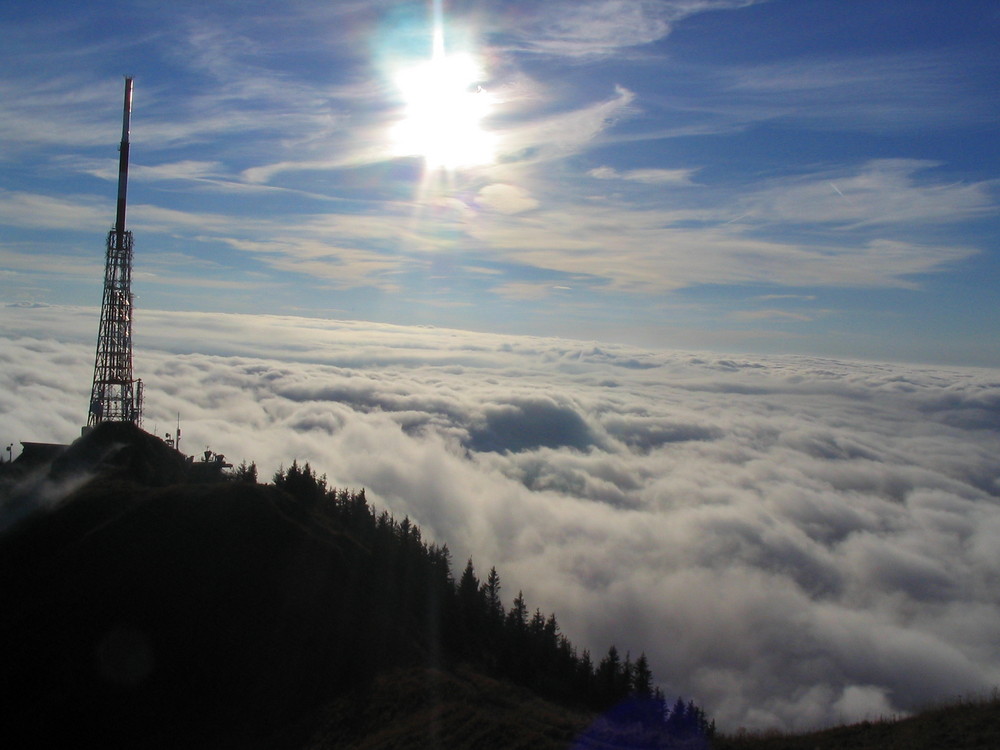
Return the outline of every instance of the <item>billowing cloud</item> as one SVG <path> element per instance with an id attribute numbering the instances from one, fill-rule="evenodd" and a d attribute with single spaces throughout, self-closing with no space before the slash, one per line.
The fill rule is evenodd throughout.
<path id="1" fill-rule="evenodd" d="M 1000 568 L 1000 375 L 996 370 L 942 369 L 800 357 L 725 357 L 707 353 L 657 352 L 586 342 L 320 320 L 146 311 L 137 340 L 136 369 L 146 385 L 146 429 L 171 432 L 180 412 L 184 452 L 220 451 L 233 461 L 256 460 L 263 476 L 294 459 L 309 462 L 335 485 L 366 488 L 373 502 L 418 522 L 429 538 L 448 544 L 455 560 L 472 556 L 481 571 L 497 565 L 507 601 L 522 588 L 530 604 L 556 613 L 569 638 L 598 655 L 612 642 L 635 656 L 645 650 L 666 693 L 692 696 L 726 727 L 804 727 L 913 710 L 931 701 L 988 688 L 1000 681 L 1000 609 L 994 591 Z M 0 352 L 0 417 L 7 440 L 62 441 L 76 437 L 84 415 L 94 356 L 88 315 L 60 308 L 5 309 Z M 60 318 L 67 322 L 59 341 L 46 334 Z"/>

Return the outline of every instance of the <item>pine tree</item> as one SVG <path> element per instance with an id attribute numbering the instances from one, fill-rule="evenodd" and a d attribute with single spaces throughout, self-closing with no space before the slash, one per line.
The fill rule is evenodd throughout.
<path id="1" fill-rule="evenodd" d="M 507 615 L 507 620 L 508 626 L 513 630 L 520 632 L 526 631 L 527 627 L 527 607 L 523 596 L 523 592 L 519 591 L 518 596 L 514 599 L 512 608 Z"/>
<path id="2" fill-rule="evenodd" d="M 257 484 L 258 480 L 258 472 L 256 464 L 252 462 L 248 465 L 244 459 L 234 472 L 234 478 L 239 481 L 251 484 Z"/>
<path id="3" fill-rule="evenodd" d="M 652 693 L 652 673 L 649 667 L 647 657 L 642 652 L 636 662 L 632 680 L 632 692 L 641 697 L 648 698 Z"/>
<path id="4" fill-rule="evenodd" d="M 487 580 L 482 586 L 482 591 L 485 599 L 490 620 L 494 622 L 503 618 L 503 605 L 500 596 L 501 589 L 500 578 L 494 565 L 490 570 Z"/>
<path id="5" fill-rule="evenodd" d="M 619 700 L 622 696 L 619 691 L 621 671 L 621 663 L 616 646 L 611 645 L 607 654 L 598 664 L 595 676 L 595 686 L 599 702 L 604 705 L 611 705 Z"/>
<path id="6" fill-rule="evenodd" d="M 460 579 L 458 592 L 460 601 L 468 605 L 470 609 L 474 607 L 479 599 L 479 582 L 475 574 L 473 561 L 470 557 Z"/>
<path id="7" fill-rule="evenodd" d="M 630 652 L 627 652 L 625 660 L 622 666 L 621 674 L 616 687 L 616 692 L 622 696 L 627 695 L 632 691 L 634 672 L 634 666 L 631 661 Z"/>

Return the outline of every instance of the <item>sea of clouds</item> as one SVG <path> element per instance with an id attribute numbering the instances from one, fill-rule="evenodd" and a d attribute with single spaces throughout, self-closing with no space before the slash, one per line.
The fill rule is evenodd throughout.
<path id="1" fill-rule="evenodd" d="M 803 728 L 901 713 L 1000 685 L 1000 371 L 784 357 L 648 351 L 611 344 L 312 319 L 148 311 L 139 318 L 135 372 L 146 383 L 145 429 L 172 433 L 180 414 L 183 452 L 198 455 L 208 447 L 235 463 L 254 460 L 266 480 L 279 465 L 307 461 L 335 486 L 364 487 L 374 505 L 418 522 L 426 538 L 448 545 L 458 570 L 471 555 L 481 575 L 497 566 L 507 604 L 522 589 L 530 607 L 556 613 L 563 632 L 598 659 L 612 642 L 635 657 L 644 650 L 667 696 L 681 694 L 702 704 L 723 728 Z M 8 443 L 73 440 L 84 422 L 93 367 L 96 311 L 51 307 L 8 307 L 0 331 L 0 439 Z"/>

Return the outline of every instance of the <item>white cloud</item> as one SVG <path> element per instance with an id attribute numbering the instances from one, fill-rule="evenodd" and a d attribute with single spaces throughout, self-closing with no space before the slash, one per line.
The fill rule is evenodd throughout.
<path id="1" fill-rule="evenodd" d="M 495 286 L 490 290 L 495 294 L 503 298 L 513 300 L 537 300 L 544 299 L 552 294 L 556 288 L 552 284 L 531 282 L 510 282 Z"/>
<path id="2" fill-rule="evenodd" d="M 855 172 L 787 178 L 774 185 L 751 193 L 741 200 L 741 207 L 755 219 L 790 224 L 840 225 L 853 228 L 868 226 L 947 224 L 996 213 L 997 205 L 992 193 L 993 182 L 964 183 L 918 182 L 914 175 L 940 165 L 934 162 L 909 159 L 884 159 L 869 162 Z"/>
<path id="3" fill-rule="evenodd" d="M 299 212 L 291 224 L 279 217 L 175 209 L 141 202 L 129 209 L 135 231 L 185 236 L 195 232 L 199 243 L 220 243 L 252 253 L 266 266 L 341 288 L 361 287 L 398 288 L 399 279 L 388 277 L 421 265 L 429 254 L 458 249 L 494 263 L 561 273 L 565 278 L 590 279 L 591 287 L 653 295 L 691 285 L 763 283 L 790 286 L 887 287 L 916 288 L 918 275 L 940 272 L 978 252 L 976 248 L 946 241 L 941 230 L 949 224 L 996 213 L 991 183 L 949 184 L 916 178 L 930 163 L 910 160 L 881 160 L 852 169 L 788 176 L 742 194 L 685 190 L 669 209 L 662 207 L 662 186 L 687 185 L 689 170 L 642 169 L 619 173 L 604 166 L 590 172 L 593 177 L 631 181 L 629 197 L 614 195 L 588 199 L 576 188 L 561 191 L 545 180 L 521 181 L 514 167 L 503 167 L 508 179 L 470 178 L 455 197 L 424 196 L 413 202 L 383 200 L 366 213 Z M 0 222 L 33 229 L 90 227 L 100 237 L 112 216 L 90 196 L 74 200 L 8 191 L 0 194 Z M 555 151 L 579 148 L 607 124 L 603 115 L 573 113 L 584 121 Z M 21 257 L 16 268 L 48 274 L 61 271 L 44 252 Z M 528 138 L 540 148 L 530 159 L 552 158 L 546 138 Z M 509 278 L 499 290 L 529 289 L 522 278 Z M 626 106 L 631 95 L 621 91 L 619 99 L 605 104 L 615 111 Z"/>
<path id="4" fill-rule="evenodd" d="M 497 147 L 501 154 L 501 162 L 517 162 L 521 164 L 528 164 L 556 159 L 562 159 L 586 149 L 604 132 L 620 120 L 634 114 L 632 106 L 636 94 L 622 86 L 616 86 L 613 97 L 599 102 L 580 105 L 570 109 L 554 113 L 542 112 L 529 119 L 523 119 L 515 125 L 498 132 L 499 137 Z"/>
<path id="5" fill-rule="evenodd" d="M 34 273 L 40 270 L 53 276 L 92 280 L 101 276 L 101 259 L 97 257 L 81 257 L 51 253 L 44 255 L 44 263 L 40 263 L 38 253 L 10 249 L 0 246 L 0 263 L 8 270 L 25 273 Z M 18 293 L 19 289 L 13 286 L 7 290 L 8 294 Z"/>
<path id="6" fill-rule="evenodd" d="M 524 49 L 541 54 L 571 57 L 601 57 L 654 42 L 668 35 L 675 23 L 686 17 L 707 11 L 738 8 L 752 4 L 755 0 L 668 0 L 662 3 L 651 0 L 580 0 L 575 2 L 563 0 L 544 4 L 535 14 L 527 15 L 523 24 L 517 29 Z"/>
<path id="7" fill-rule="evenodd" d="M 785 120 L 823 129 L 829 128 L 859 130 L 894 128 L 937 127 L 991 121 L 995 116 L 968 74 L 967 50 L 953 49 L 943 51 L 923 49 L 895 54 L 859 55 L 837 58 L 810 56 L 783 60 L 779 63 L 757 64 L 721 71 L 717 78 L 722 87 L 712 95 L 722 111 L 752 120 Z"/>
<path id="8" fill-rule="evenodd" d="M 536 208 L 539 204 L 538 200 L 532 197 L 530 192 L 518 186 L 500 183 L 494 183 L 481 188 L 476 198 L 477 204 L 507 215 L 522 213 Z"/>
<path id="9" fill-rule="evenodd" d="M 797 321 L 800 322 L 808 322 L 814 320 L 816 316 L 816 312 L 811 312 L 807 314 L 778 309 L 763 309 L 757 310 L 738 311 L 733 315 L 736 319 L 745 320 L 771 320 L 776 319 Z"/>
<path id="10" fill-rule="evenodd" d="M 365 487 L 374 503 L 417 520 L 428 537 L 448 544 L 456 560 L 472 555 L 481 570 L 499 567 L 507 601 L 522 588 L 530 604 L 554 612 L 571 640 L 599 654 L 612 642 L 634 654 L 644 649 L 668 694 L 682 693 L 705 705 L 724 727 L 811 726 L 912 710 L 935 700 L 988 688 L 1000 680 L 1000 615 L 993 586 L 1000 569 L 995 538 L 1000 526 L 1000 374 L 996 370 L 940 369 L 798 357 L 739 357 L 641 350 L 594 343 L 321 320 L 145 311 L 137 334 L 136 371 L 146 384 L 146 429 L 171 430 L 180 411 L 186 452 L 198 453 L 208 444 L 232 460 L 255 459 L 266 477 L 281 463 L 307 460 L 338 486 Z M 89 386 L 96 311 L 17 307 L 6 309 L 0 329 L 0 423 L 9 440 L 67 440 L 79 433 Z"/>
<path id="11" fill-rule="evenodd" d="M 525 215 L 503 217 L 502 222 L 483 215 L 467 226 L 470 236 L 516 263 L 565 273 L 594 277 L 619 290 L 654 293 L 701 283 L 729 284 L 764 283 L 797 286 L 885 287 L 915 287 L 911 275 L 935 272 L 976 252 L 966 247 L 892 239 L 870 231 L 856 235 L 820 233 L 801 241 L 768 237 L 758 225 L 712 224 L 695 228 L 688 227 L 682 216 L 663 209 L 645 209 L 609 201 L 604 203 L 553 205 Z"/>
<path id="12" fill-rule="evenodd" d="M 596 179 L 619 180 L 625 180 L 654 185 L 659 184 L 684 185 L 692 185 L 691 178 L 697 169 L 638 169 L 620 172 L 611 167 L 604 166 L 590 170 L 588 174 Z"/>
<path id="13" fill-rule="evenodd" d="M 134 164 L 130 165 L 129 178 L 149 181 L 202 180 L 219 176 L 221 166 L 219 162 L 192 160 L 183 160 L 176 162 L 164 163 L 153 166 Z M 65 158 L 58 160 L 60 166 L 110 181 L 116 181 L 118 177 L 118 159 L 75 159 Z"/>
<path id="14" fill-rule="evenodd" d="M 56 197 L 29 192 L 0 190 L 0 223 L 10 226 L 41 229 L 88 229 L 98 234 L 113 226 L 113 210 L 106 204 L 91 196 Z"/>

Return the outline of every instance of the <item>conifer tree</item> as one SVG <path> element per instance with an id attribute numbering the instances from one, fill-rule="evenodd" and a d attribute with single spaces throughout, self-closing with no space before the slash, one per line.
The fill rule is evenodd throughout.
<path id="1" fill-rule="evenodd" d="M 239 481 L 251 484 L 257 484 L 258 480 L 258 472 L 256 464 L 252 461 L 248 466 L 244 459 L 234 472 L 234 478 Z"/>
<path id="2" fill-rule="evenodd" d="M 507 621 L 508 625 L 512 630 L 520 632 L 525 631 L 527 627 L 527 607 L 523 595 L 523 591 L 519 591 L 518 596 L 513 600 L 513 605 L 507 616 Z"/>
<path id="3" fill-rule="evenodd" d="M 483 593 L 486 603 L 489 616 L 492 621 L 502 620 L 503 614 L 503 605 L 500 597 L 501 587 L 499 575 L 494 565 L 490 570 L 487 580 L 483 585 Z"/>
<path id="4" fill-rule="evenodd" d="M 479 599 L 479 582 L 475 574 L 474 566 L 472 558 L 469 558 L 466 566 L 460 579 L 458 592 L 460 601 L 470 609 L 474 608 Z"/>
<path id="5" fill-rule="evenodd" d="M 652 673 L 649 667 L 647 658 L 644 651 L 636 661 L 632 681 L 632 692 L 641 697 L 646 698 L 650 697 L 652 693 Z"/>

